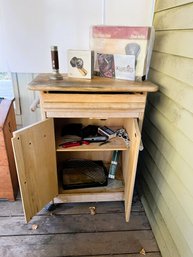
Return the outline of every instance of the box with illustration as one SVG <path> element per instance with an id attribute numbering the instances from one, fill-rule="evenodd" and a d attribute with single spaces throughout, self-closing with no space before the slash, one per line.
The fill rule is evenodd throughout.
<path id="1" fill-rule="evenodd" d="M 147 73 L 147 62 L 148 56 L 152 50 L 149 46 L 151 41 L 153 28 L 151 27 L 140 27 L 118 26 L 101 26 L 92 26 L 90 32 L 90 48 L 96 53 L 110 54 L 127 55 L 135 55 L 135 80 L 143 80 Z M 95 71 L 99 71 L 98 63 L 96 61 L 94 66 Z M 94 60 L 97 60 L 96 56 Z"/>
<path id="2" fill-rule="evenodd" d="M 99 73 L 100 74 L 96 74 L 102 77 L 106 77 L 111 78 L 115 77 L 115 72 L 114 55 L 112 54 L 107 54 L 97 53 L 96 58 L 98 59 L 96 60 L 97 62 Z"/>
<path id="3" fill-rule="evenodd" d="M 135 56 L 133 55 L 120 55 L 116 54 L 114 55 L 115 71 L 115 78 L 119 79 L 130 80 L 134 81 L 135 79 Z"/>
<path id="4" fill-rule="evenodd" d="M 94 52 L 89 50 L 75 50 L 69 49 L 67 52 L 67 60 L 68 76 L 71 77 L 78 78 L 91 79 L 93 76 L 94 58 Z"/>

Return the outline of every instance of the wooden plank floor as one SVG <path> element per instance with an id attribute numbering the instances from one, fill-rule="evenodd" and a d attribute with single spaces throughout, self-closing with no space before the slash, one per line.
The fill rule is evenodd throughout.
<path id="1" fill-rule="evenodd" d="M 135 196 L 133 202 L 131 217 L 129 224 L 125 222 L 124 213 L 124 206 L 122 202 L 91 203 L 65 204 L 57 205 L 54 211 L 50 212 L 43 210 L 27 224 L 25 224 L 20 198 L 15 202 L 0 201 L 0 257 L 46 257 L 79 256 L 106 257 L 110 256 L 119 257 L 141 257 L 145 255 L 139 254 L 143 247 L 146 257 L 161 257 L 157 244 L 142 206 L 137 196 Z M 92 206 L 96 207 L 96 215 L 91 215 L 89 209 Z M 37 229 L 32 229 L 32 225 L 38 225 Z"/>

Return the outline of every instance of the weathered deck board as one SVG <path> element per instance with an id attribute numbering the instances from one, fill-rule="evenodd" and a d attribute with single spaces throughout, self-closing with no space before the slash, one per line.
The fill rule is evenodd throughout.
<path id="1" fill-rule="evenodd" d="M 7 257 L 65 257 L 69 256 L 100 257 L 110 256 L 119 257 L 141 257 L 140 251 L 144 248 L 146 252 L 146 257 L 161 257 L 159 250 L 142 205 L 137 196 L 134 195 L 130 223 L 125 222 L 124 210 L 124 206 L 123 202 L 108 202 L 68 204 L 63 204 L 57 205 L 54 211 L 50 212 L 43 210 L 39 213 L 27 225 L 25 222 L 20 198 L 15 202 L 0 201 L 0 256 Z M 96 215 L 90 215 L 89 206 L 96 206 Z M 37 224 L 38 228 L 33 230 L 32 227 L 33 224 Z"/>
<path id="2" fill-rule="evenodd" d="M 99 202 L 87 203 L 69 204 L 71 203 L 63 204 L 57 204 L 57 206 L 53 213 L 62 214 L 86 214 L 90 213 L 89 208 L 91 206 L 95 206 L 97 209 L 97 213 L 120 213 L 124 212 L 124 202 L 119 201 L 121 202 Z M 18 200 L 14 202 L 0 201 L 0 217 L 6 216 L 19 216 L 23 215 L 22 204 L 19 198 L 18 199 Z M 137 212 L 144 211 L 143 207 L 138 197 L 136 196 L 133 197 L 132 212 Z M 49 215 L 49 213 L 43 209 L 37 214 L 40 215 Z"/>
<path id="3" fill-rule="evenodd" d="M 34 217 L 31 223 L 25 224 L 24 217 L 12 217 L 10 220 L 10 217 L 6 217 L 0 218 L 0 235 L 31 235 L 39 234 L 72 233 L 97 232 L 110 231 L 145 230 L 151 229 L 150 228 L 148 221 L 144 212 L 139 214 L 132 214 L 131 218 L 129 223 L 126 223 L 124 213 L 98 214 L 94 216 L 89 214 L 85 215 L 65 215 L 65 217 L 62 215 L 54 215 L 45 217 L 43 216 L 38 216 Z M 32 224 L 38 224 L 38 229 L 32 231 Z"/>
<path id="4" fill-rule="evenodd" d="M 28 257 L 35 256 L 69 256 L 107 254 L 130 253 L 139 253 L 142 248 L 146 249 L 147 252 L 152 251 L 159 251 L 152 232 L 148 230 L 149 231 L 129 231 L 119 232 L 85 233 L 62 234 L 50 235 L 43 235 L 29 236 L 23 236 L 1 237 L 0 240 L 1 249 L 0 250 L 0 256 L 8 257 L 13 256 L 17 257 L 28 256 Z"/>

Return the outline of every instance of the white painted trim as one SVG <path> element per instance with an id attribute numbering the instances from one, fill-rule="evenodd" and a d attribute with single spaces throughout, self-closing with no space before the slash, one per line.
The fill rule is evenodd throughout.
<path id="1" fill-rule="evenodd" d="M 105 25 L 106 21 L 106 1 L 104 0 L 102 0 L 102 25 Z"/>

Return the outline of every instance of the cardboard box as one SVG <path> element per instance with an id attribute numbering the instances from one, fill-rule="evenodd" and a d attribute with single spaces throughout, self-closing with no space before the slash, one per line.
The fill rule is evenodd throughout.
<path id="1" fill-rule="evenodd" d="M 115 78 L 119 79 L 132 80 L 132 81 L 135 80 L 135 56 L 133 55 L 119 55 L 115 54 L 114 56 L 115 70 Z"/>
<path id="2" fill-rule="evenodd" d="M 70 77 L 79 78 L 90 79 L 93 77 L 94 57 L 94 52 L 89 50 L 73 50 L 69 49 L 67 53 L 67 57 L 68 63 L 67 68 L 68 66 L 68 76 Z"/>
<path id="3" fill-rule="evenodd" d="M 116 54 L 131 55 L 135 55 L 136 60 L 135 75 L 136 80 L 143 80 L 147 70 L 146 63 L 146 59 L 147 57 L 149 40 L 150 40 L 151 27 L 139 27 L 117 26 L 92 26 L 90 33 L 90 49 L 94 50 L 95 54 L 99 53 L 108 54 Z M 98 66 L 96 60 L 94 68 L 98 72 Z"/>

